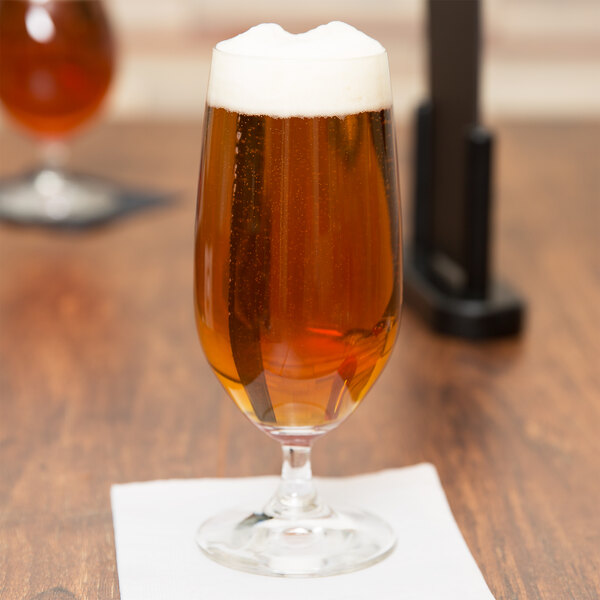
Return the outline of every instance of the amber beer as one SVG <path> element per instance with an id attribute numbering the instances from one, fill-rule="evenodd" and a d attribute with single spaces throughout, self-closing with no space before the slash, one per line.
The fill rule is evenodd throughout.
<path id="1" fill-rule="evenodd" d="M 8 112 L 21 124 L 42 137 L 55 137 L 64 135 L 86 121 L 97 109 L 108 89 L 112 74 L 114 58 L 112 38 L 106 16 L 100 0 L 50 0 L 44 1 L 0 0 L 0 98 Z"/>
<path id="2" fill-rule="evenodd" d="M 381 371 L 391 351 L 397 331 L 401 296 L 396 161 L 390 109 L 341 116 L 281 118 L 243 114 L 208 106 L 198 199 L 195 259 L 195 301 L 199 334 L 209 363 L 232 398 L 247 416 L 270 432 L 307 427 L 325 429 L 352 413 Z"/>

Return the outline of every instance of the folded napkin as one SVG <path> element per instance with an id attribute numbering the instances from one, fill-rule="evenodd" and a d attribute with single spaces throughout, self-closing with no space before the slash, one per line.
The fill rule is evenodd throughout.
<path id="1" fill-rule="evenodd" d="M 414 466 L 347 478 L 317 478 L 317 486 L 324 500 L 334 506 L 351 505 L 365 508 L 387 520 L 395 529 L 398 539 L 396 549 L 382 562 L 353 573 L 314 579 L 291 579 L 260 576 L 232 570 L 213 562 L 200 551 L 194 540 L 196 530 L 205 519 L 228 507 L 260 508 L 277 488 L 278 477 L 226 479 L 169 480 L 111 486 L 111 495 L 121 600 L 283 600 L 365 600 L 494 600 L 456 525 L 434 467 L 428 463 Z"/>

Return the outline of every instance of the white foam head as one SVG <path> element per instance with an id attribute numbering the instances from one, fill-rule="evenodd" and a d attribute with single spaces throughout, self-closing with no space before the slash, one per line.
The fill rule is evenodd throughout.
<path id="1" fill-rule="evenodd" d="M 276 24 L 259 25 L 234 38 L 218 43 L 213 52 L 207 99 L 209 105 L 240 113 L 278 117 L 303 116 L 339 116 L 389 108 L 392 102 L 387 53 L 380 43 L 352 27 L 340 22 L 333 22 L 298 35 L 290 34 Z"/>

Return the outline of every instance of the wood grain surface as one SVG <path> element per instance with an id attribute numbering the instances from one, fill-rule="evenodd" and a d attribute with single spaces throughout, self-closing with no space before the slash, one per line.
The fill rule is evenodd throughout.
<path id="1" fill-rule="evenodd" d="M 192 235 L 201 125 L 197 123 L 107 123 L 89 131 L 73 145 L 74 166 L 173 195 L 174 202 L 91 231 L 67 232 L 0 225 L 0 597 L 4 600 L 117 599 L 119 594 L 109 496 L 111 483 L 167 478 L 254 475 L 278 472 L 280 457 L 276 444 L 250 425 L 226 397 L 205 362 L 195 332 L 192 307 Z M 406 309 L 398 343 L 388 368 L 356 414 L 315 446 L 314 471 L 321 475 L 344 475 L 429 461 L 436 465 L 458 524 L 496 599 L 597 600 L 600 595 L 600 276 L 599 268 L 600 132 L 597 123 L 499 124 L 495 260 L 498 273 L 526 295 L 529 307 L 526 329 L 521 338 L 474 344 L 434 335 Z M 0 131 L 0 175 L 18 172 L 33 160 L 33 146 L 15 132 Z M 406 134 L 402 132 L 400 152 L 403 174 L 407 174 Z"/>

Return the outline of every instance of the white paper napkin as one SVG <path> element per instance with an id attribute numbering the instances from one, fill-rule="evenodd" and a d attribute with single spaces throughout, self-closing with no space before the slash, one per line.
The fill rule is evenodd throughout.
<path id="1" fill-rule="evenodd" d="M 386 519 L 394 528 L 398 537 L 397 546 L 391 555 L 378 564 L 354 573 L 315 579 L 291 579 L 267 577 L 235 571 L 214 563 L 199 550 L 194 541 L 195 530 L 205 519 L 226 508 L 240 506 L 250 509 L 260 508 L 277 487 L 278 477 L 154 481 L 111 486 L 111 495 L 121 600 L 322 600 L 494 600 L 456 525 L 434 467 L 428 463 L 415 466 L 346 478 L 317 478 L 318 489 L 326 501 L 333 505 L 353 505 L 368 509 Z"/>

